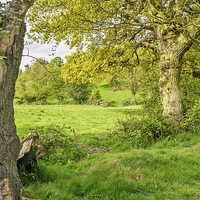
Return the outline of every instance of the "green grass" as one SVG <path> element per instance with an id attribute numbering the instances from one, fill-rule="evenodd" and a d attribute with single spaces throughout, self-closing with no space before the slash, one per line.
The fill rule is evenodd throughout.
<path id="1" fill-rule="evenodd" d="M 107 84 L 106 83 L 102 83 L 98 85 L 99 88 L 101 92 L 102 98 L 103 100 L 108 102 L 110 105 L 115 106 L 121 106 L 123 101 L 127 100 L 128 99 L 132 100 L 132 95 L 130 91 L 131 90 L 127 90 L 112 92 L 113 87 L 111 87 Z"/>
<path id="2" fill-rule="evenodd" d="M 32 130 L 36 130 L 42 126 L 49 126 L 53 124 L 60 126 L 72 127 L 75 131 L 77 135 L 84 134 L 100 134 L 108 132 L 115 127 L 115 122 L 119 119 L 123 118 L 131 114 L 140 115 L 141 111 L 140 106 L 118 107 L 105 107 L 85 105 L 15 105 L 15 121 L 17 128 L 17 133 L 20 138 L 22 136 L 26 137 L 28 133 Z"/>
<path id="3" fill-rule="evenodd" d="M 141 106 L 115 107 L 106 107 L 82 105 L 48 105 L 44 106 L 36 105 L 15 105 L 15 118 L 18 136 L 26 136 L 31 130 L 35 130 L 41 127 L 49 127 L 53 124 L 60 127 L 69 126 L 75 130 L 75 134 L 70 132 L 70 137 L 77 143 L 88 148 L 95 148 L 97 153 L 86 152 L 84 157 L 77 161 L 67 160 L 63 166 L 59 161 L 55 166 L 51 161 L 39 160 L 40 169 L 36 173 L 26 174 L 21 178 L 26 191 L 23 191 L 23 197 L 57 200 L 77 200 L 81 199 L 86 200 L 178 200 L 184 199 L 193 200 L 200 199 L 200 132 L 191 133 L 186 135 L 183 134 L 176 137 L 162 139 L 156 143 L 144 149 L 136 149 L 126 145 L 126 141 L 113 140 L 110 134 L 114 127 L 117 120 L 125 117 L 130 114 L 138 117 L 142 114 Z M 102 97 L 105 93 L 105 100 L 109 102 L 114 101 L 117 106 L 121 105 L 120 102 L 126 99 L 126 95 L 123 96 L 119 93 L 124 91 L 115 92 L 113 93 L 109 87 L 103 84 Z M 54 154 L 51 160 L 55 159 L 58 154 Z M 69 132 L 63 129 L 64 133 L 69 134 Z M 102 148 L 105 150 L 100 154 Z M 75 153 L 72 148 L 72 154 Z"/>
<path id="4" fill-rule="evenodd" d="M 40 178 L 41 182 L 29 185 L 26 189 L 33 193 L 28 197 L 36 197 L 44 199 L 61 200 L 88 199 L 102 199 L 107 200 L 114 199 L 124 200 L 145 199 L 169 199 L 173 200 L 180 199 L 199 199 L 200 191 L 200 164 L 199 143 L 191 147 L 175 149 L 171 148 L 167 148 L 159 149 L 152 147 L 149 149 L 133 149 L 133 150 L 120 153 L 102 153 L 92 154 L 81 161 L 63 166 L 55 166 L 47 165 L 42 160 L 39 163 L 41 167 L 40 172 Z"/>

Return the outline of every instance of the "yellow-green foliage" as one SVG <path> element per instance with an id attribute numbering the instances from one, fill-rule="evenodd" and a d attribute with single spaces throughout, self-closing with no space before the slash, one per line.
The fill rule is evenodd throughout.
<path id="1" fill-rule="evenodd" d="M 28 19 L 32 26 L 29 35 L 32 39 L 42 42 L 49 42 L 53 39 L 59 43 L 62 39 L 71 47 L 77 47 L 78 51 L 69 56 L 66 57 L 67 61 L 62 70 L 62 76 L 66 82 L 76 83 L 87 82 L 89 78 L 90 82 L 102 80 L 106 75 L 111 74 L 112 78 L 112 82 L 120 77 L 129 77 L 130 73 L 134 74 L 134 69 L 138 67 L 138 55 L 144 57 L 148 54 L 144 49 L 136 51 L 133 47 L 139 43 L 142 38 L 151 36 L 151 33 L 144 30 L 138 27 L 146 26 L 148 30 L 150 20 L 143 20 L 142 14 L 146 12 L 144 9 L 139 9 L 142 5 L 139 0 L 135 7 L 131 2 L 121 0 L 99 1 L 90 1 L 86 0 L 82 1 L 70 1 L 38 0 L 31 9 L 28 16 Z M 88 51 L 82 51 L 84 45 Z M 132 26 L 132 22 L 137 25 Z M 135 29 L 137 33 L 134 34 Z"/>
<path id="2" fill-rule="evenodd" d="M 193 49 L 192 47 L 188 52 L 187 51 L 183 58 L 183 72 L 184 74 L 187 73 L 191 75 L 191 77 L 196 77 L 200 78 L 200 53 L 198 49 L 194 46 L 193 45 Z"/>
<path id="3" fill-rule="evenodd" d="M 31 33 L 35 32 L 39 33 L 42 29 L 46 29 L 43 33 L 41 38 L 34 34 L 32 35 L 34 39 L 38 40 L 42 40 L 46 42 L 51 41 L 51 36 L 58 42 L 64 39 L 69 43 L 71 47 L 75 46 L 79 46 L 85 42 L 91 42 L 92 39 L 95 43 L 95 35 L 101 38 L 101 44 L 105 44 L 104 37 L 106 35 L 110 38 L 114 37 L 115 32 L 115 28 L 120 30 L 119 36 L 123 36 L 126 32 L 130 25 L 131 20 L 135 19 L 140 20 L 143 16 L 135 16 L 142 11 L 137 10 L 137 7 L 132 6 L 130 7 L 129 3 L 125 3 L 121 0 L 119 1 L 115 0 L 103 1 L 73 0 L 69 1 L 64 0 L 60 1 L 50 0 L 38 0 L 31 9 L 28 16 L 28 20 L 32 23 Z M 120 22 L 120 18 L 122 18 L 125 23 Z M 117 25 L 120 23 L 124 26 Z"/>
<path id="4" fill-rule="evenodd" d="M 62 76 L 67 83 L 84 83 L 88 81 L 92 82 L 96 81 L 101 81 L 106 78 L 109 84 L 115 85 L 119 84 L 122 80 L 126 80 L 131 87 L 135 86 L 136 91 L 136 85 L 140 85 L 146 74 L 145 72 L 156 70 L 157 64 L 158 59 L 156 54 L 154 54 L 151 50 L 147 50 L 143 48 L 138 49 L 138 57 L 140 60 L 140 64 L 138 61 L 136 56 L 131 57 L 132 51 L 126 51 L 123 56 L 117 57 L 117 48 L 108 48 L 110 49 L 102 48 L 96 48 L 94 49 L 89 49 L 86 51 L 82 51 L 80 50 L 76 52 L 69 56 L 66 56 L 66 62 L 62 68 Z"/>
<path id="5" fill-rule="evenodd" d="M 40 62 L 35 62 L 32 68 L 27 69 L 24 73 L 20 74 L 16 84 L 16 97 L 17 97 L 26 103 L 26 102 L 37 101 L 41 99 L 46 99 L 50 90 L 50 86 L 47 81 L 47 77 L 48 73 L 44 67 L 39 63 L 44 63 L 45 66 L 48 63 L 41 59 L 38 61 Z"/>

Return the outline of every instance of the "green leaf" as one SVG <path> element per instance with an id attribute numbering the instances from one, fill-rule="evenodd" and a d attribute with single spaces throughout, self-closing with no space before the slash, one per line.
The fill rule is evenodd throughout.
<path id="1" fill-rule="evenodd" d="M 0 60 L 5 59 L 3 58 L 7 58 L 4 56 L 0 56 Z"/>
<path id="2" fill-rule="evenodd" d="M 1 104 L 0 106 L 0 110 L 3 110 L 4 108 Z"/>

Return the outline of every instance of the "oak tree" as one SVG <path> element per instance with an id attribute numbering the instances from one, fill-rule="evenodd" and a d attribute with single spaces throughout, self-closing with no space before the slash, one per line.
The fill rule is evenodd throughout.
<path id="1" fill-rule="evenodd" d="M 46 42 L 50 42 L 53 38 L 58 43 L 63 40 L 72 47 L 82 48 L 84 46 L 94 52 L 97 48 L 102 50 L 96 52 L 96 57 L 106 54 L 104 61 L 110 64 L 114 63 L 113 55 L 117 56 L 120 62 L 124 62 L 130 59 L 120 59 L 125 55 L 127 51 L 133 54 L 137 55 L 137 48 L 142 46 L 156 51 L 159 55 L 160 80 L 159 87 L 161 99 L 163 107 L 163 115 L 171 118 L 176 117 L 181 118 L 183 114 L 182 103 L 180 92 L 180 75 L 182 68 L 181 60 L 183 56 L 193 43 L 198 43 L 198 37 L 200 33 L 200 3 L 196 0 L 102 0 L 62 0 L 58 1 L 50 0 L 37 0 L 29 15 L 28 19 L 32 26 L 30 36 L 37 41 Z"/>

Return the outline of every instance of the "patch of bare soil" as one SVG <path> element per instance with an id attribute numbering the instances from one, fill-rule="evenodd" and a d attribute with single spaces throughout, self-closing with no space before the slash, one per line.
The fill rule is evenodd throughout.
<path id="1" fill-rule="evenodd" d="M 107 151 L 103 148 L 93 147 L 89 146 L 85 146 L 78 144 L 78 145 L 84 152 L 89 153 L 104 153 Z"/>

